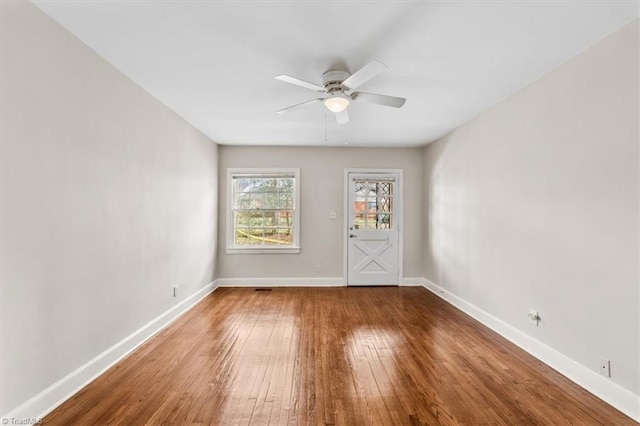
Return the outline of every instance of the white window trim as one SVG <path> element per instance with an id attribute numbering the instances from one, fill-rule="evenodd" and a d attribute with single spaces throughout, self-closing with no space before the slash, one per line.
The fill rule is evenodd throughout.
<path id="1" fill-rule="evenodd" d="M 226 221 L 226 254 L 300 254 L 300 168 L 227 168 L 227 190 Z M 247 246 L 234 246 L 233 202 L 233 174 L 250 174 L 266 176 L 271 175 L 293 174 L 295 179 L 294 186 L 294 218 L 292 230 L 293 234 L 293 245 L 281 246 L 267 246 L 263 247 Z"/>

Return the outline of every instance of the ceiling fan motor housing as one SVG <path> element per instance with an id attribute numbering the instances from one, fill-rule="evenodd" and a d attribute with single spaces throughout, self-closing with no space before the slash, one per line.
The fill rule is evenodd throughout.
<path id="1" fill-rule="evenodd" d="M 330 70 L 325 72 L 322 76 L 323 86 L 329 94 L 336 92 L 340 92 L 345 91 L 341 84 L 345 80 L 351 75 L 349 72 L 340 70 Z"/>

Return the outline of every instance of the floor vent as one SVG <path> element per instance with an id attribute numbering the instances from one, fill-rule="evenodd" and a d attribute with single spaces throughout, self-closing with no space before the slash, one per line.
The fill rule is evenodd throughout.
<path id="1" fill-rule="evenodd" d="M 262 291 L 267 292 L 273 290 L 270 288 L 256 288 L 255 291 Z"/>

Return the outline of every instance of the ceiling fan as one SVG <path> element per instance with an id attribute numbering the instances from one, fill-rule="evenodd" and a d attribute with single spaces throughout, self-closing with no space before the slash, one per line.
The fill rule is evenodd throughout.
<path id="1" fill-rule="evenodd" d="M 335 113 L 338 125 L 349 122 L 347 108 L 351 101 L 365 102 L 398 108 L 403 106 L 407 99 L 396 97 L 355 91 L 358 87 L 387 69 L 385 65 L 380 62 L 373 60 L 352 74 L 342 70 L 329 70 L 322 74 L 322 86 L 283 74 L 274 77 L 278 80 L 323 93 L 323 97 L 314 99 L 279 110 L 277 113 L 286 113 L 317 102 L 322 102 L 329 111 Z"/>

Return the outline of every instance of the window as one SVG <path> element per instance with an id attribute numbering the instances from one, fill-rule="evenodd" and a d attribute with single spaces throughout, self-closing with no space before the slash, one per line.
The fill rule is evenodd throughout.
<path id="1" fill-rule="evenodd" d="M 375 180 L 363 180 L 359 179 L 353 181 L 355 195 L 353 208 L 355 217 L 353 222 L 355 229 L 391 229 L 393 226 L 393 210 L 394 178 L 384 179 L 379 178 Z"/>
<path id="2" fill-rule="evenodd" d="M 299 253 L 299 169 L 228 169 L 227 177 L 228 181 L 227 253 Z"/>

